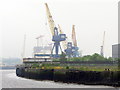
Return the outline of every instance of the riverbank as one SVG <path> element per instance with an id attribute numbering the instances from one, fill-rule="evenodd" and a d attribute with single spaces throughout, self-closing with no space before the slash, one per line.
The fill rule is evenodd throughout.
<path id="1" fill-rule="evenodd" d="M 70 83 L 74 83 L 88 85 L 106 85 L 116 87 L 120 87 L 120 80 L 119 75 L 120 77 L 120 71 L 108 71 L 110 70 L 102 71 L 84 71 L 72 69 L 44 69 L 28 68 L 17 68 L 16 70 L 16 74 L 17 76 L 31 79 L 42 80 L 49 80 L 57 82 Z"/>

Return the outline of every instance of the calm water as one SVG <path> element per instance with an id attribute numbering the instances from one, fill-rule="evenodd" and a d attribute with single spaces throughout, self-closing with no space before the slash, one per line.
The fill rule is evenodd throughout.
<path id="1" fill-rule="evenodd" d="M 97 86 L 93 85 L 93 86 L 88 85 L 84 85 L 72 84 L 62 83 L 50 81 L 39 81 L 28 79 L 17 77 L 15 73 L 15 70 L 0 70 L 1 73 L 2 71 L 2 88 L 111 88 L 108 86 Z"/>

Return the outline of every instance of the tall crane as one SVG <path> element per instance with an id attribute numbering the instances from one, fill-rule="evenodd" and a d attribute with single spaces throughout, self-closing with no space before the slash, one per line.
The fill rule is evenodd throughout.
<path id="1" fill-rule="evenodd" d="M 77 47 L 77 43 L 75 30 L 75 25 L 73 25 L 72 28 L 72 37 L 73 45 Z"/>
<path id="2" fill-rule="evenodd" d="M 101 48 L 100 55 L 104 57 L 104 46 L 105 36 L 105 32 L 104 30 L 103 39 L 103 40 Z"/>
<path id="3" fill-rule="evenodd" d="M 67 43 L 67 49 L 65 49 L 66 54 L 70 58 L 70 57 L 79 57 L 80 55 L 79 55 L 79 52 L 78 52 L 79 48 L 77 47 L 76 33 L 75 33 L 75 25 L 72 26 L 72 42 L 69 42 Z M 72 43 L 73 42 L 73 43 Z"/>
<path id="4" fill-rule="evenodd" d="M 61 56 L 57 53 L 59 53 L 59 47 L 61 51 L 62 53 L 62 47 L 61 49 L 60 43 L 61 41 L 65 41 L 66 39 L 66 34 L 59 34 L 57 26 L 56 28 L 55 25 L 53 18 L 52 20 L 52 16 L 48 7 L 47 3 L 45 3 L 46 8 L 46 12 L 48 20 L 49 25 L 52 35 L 52 40 L 54 43 L 51 53 L 52 55 L 52 57 L 57 58 L 59 58 Z M 55 49 L 55 55 L 53 55 L 54 47 Z"/>
<path id="5" fill-rule="evenodd" d="M 73 47 L 72 46 L 73 57 L 79 57 L 79 50 L 78 52 L 79 48 L 77 47 L 77 43 L 75 30 L 75 25 L 73 25 L 72 28 L 72 35 Z"/>

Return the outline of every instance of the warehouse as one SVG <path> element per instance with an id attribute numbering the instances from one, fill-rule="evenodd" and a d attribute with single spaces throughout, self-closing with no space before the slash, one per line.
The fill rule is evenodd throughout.
<path id="1" fill-rule="evenodd" d="M 112 57 L 115 58 L 120 58 L 120 44 L 114 44 L 116 45 L 112 45 Z"/>

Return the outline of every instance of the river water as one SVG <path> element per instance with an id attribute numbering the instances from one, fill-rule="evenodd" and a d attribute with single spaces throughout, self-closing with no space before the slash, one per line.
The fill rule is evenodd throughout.
<path id="1" fill-rule="evenodd" d="M 20 78 L 22 77 L 17 77 L 15 73 L 15 70 L 0 70 L 0 73 L 2 73 L 2 88 L 112 88 L 108 86 L 104 86 L 92 85 L 85 85 L 71 84 L 57 82 L 51 81 L 38 81 L 30 79 Z"/>

